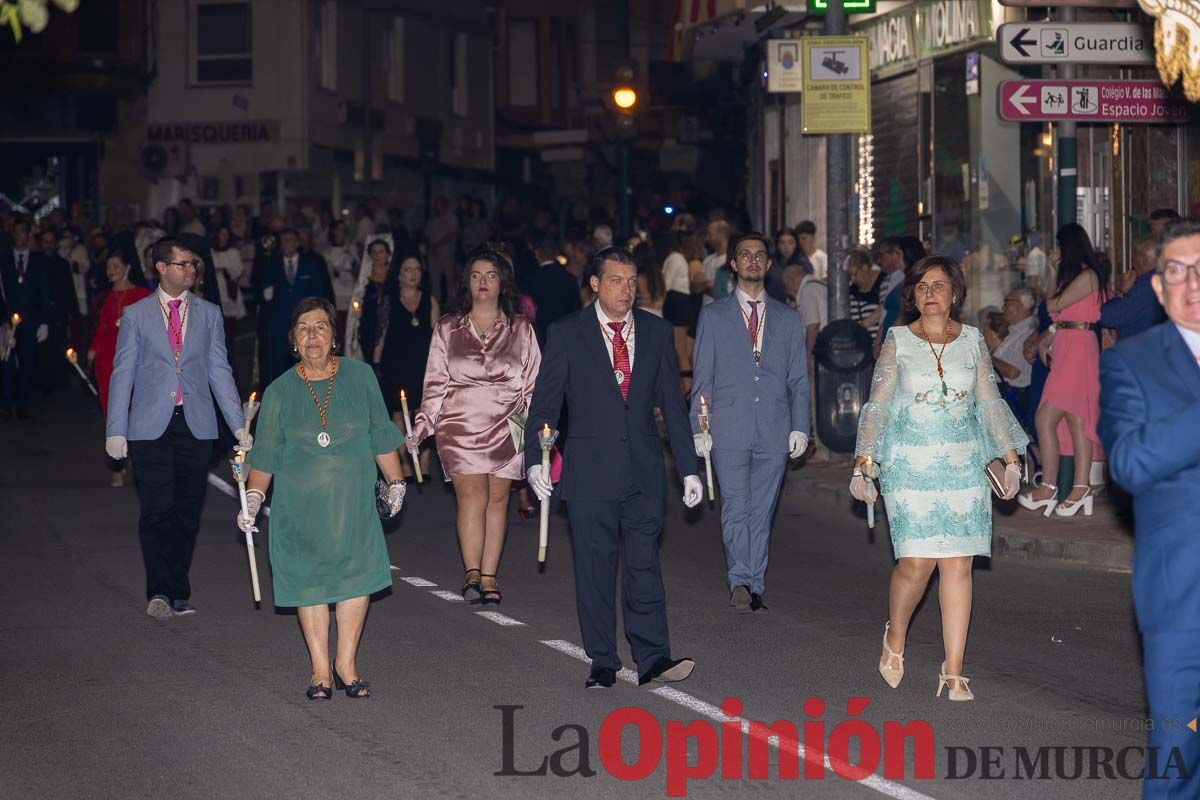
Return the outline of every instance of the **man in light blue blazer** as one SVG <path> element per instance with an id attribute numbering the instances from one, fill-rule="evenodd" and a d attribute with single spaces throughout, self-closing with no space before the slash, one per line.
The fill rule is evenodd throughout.
<path id="1" fill-rule="evenodd" d="M 1134 496 L 1135 546 L 1132 581 L 1136 615 L 1142 638 L 1146 690 L 1150 720 L 1149 746 L 1156 750 L 1157 771 L 1147 767 L 1144 779 L 1144 798 L 1200 798 L 1200 735 L 1187 728 L 1200 713 L 1200 531 L 1196 517 L 1196 496 L 1200 481 L 1200 222 L 1181 221 L 1167 227 L 1160 238 L 1152 287 L 1169 320 L 1135 336 L 1122 339 L 1101 358 L 1101 417 L 1098 427 L 1113 479 Z"/>
<path id="2" fill-rule="evenodd" d="M 694 357 L 691 419 L 698 456 L 710 451 L 722 498 L 722 529 L 732 606 L 740 612 L 766 610 L 762 600 L 768 557 L 770 529 L 787 458 L 797 458 L 807 449 L 810 420 L 805 332 L 797 313 L 764 293 L 765 276 L 771 267 L 769 240 L 761 234 L 751 232 L 735 240 L 730 247 L 730 266 L 736 277 L 735 293 L 702 308 L 698 323 Z M 701 433 L 698 420 L 702 398 L 709 410 L 710 434 Z"/>
<path id="3" fill-rule="evenodd" d="M 160 281 L 156 293 L 126 308 L 120 321 L 117 348 L 110 382 L 105 451 L 116 460 L 131 455 L 140 504 L 139 536 L 147 579 L 147 614 L 158 619 L 194 613 L 188 577 L 203 504 L 212 445 L 218 433 L 213 396 L 244 451 L 253 441 L 245 428 L 244 415 L 226 353 L 221 308 L 191 293 L 200 264 L 196 256 L 174 237 L 164 237 L 153 246 L 151 256 Z"/>

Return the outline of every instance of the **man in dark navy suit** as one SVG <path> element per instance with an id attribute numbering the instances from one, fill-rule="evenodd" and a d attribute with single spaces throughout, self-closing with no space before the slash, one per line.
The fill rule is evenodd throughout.
<path id="1" fill-rule="evenodd" d="M 528 276 L 523 289 L 536 305 L 535 331 L 540 344 L 544 347 L 549 326 L 570 313 L 580 310 L 581 301 L 578 281 L 557 262 L 558 246 L 553 239 L 546 237 L 535 242 L 535 253 L 539 264 Z"/>
<path id="2" fill-rule="evenodd" d="M 299 236 L 294 229 L 288 228 L 280 232 L 278 253 L 268 261 L 262 283 L 260 298 L 267 308 L 269 317 L 268 332 L 270 343 L 270 363 L 263 371 L 263 383 L 268 384 L 289 369 L 294 364 L 288 340 L 288 330 L 292 311 L 301 299 L 312 296 L 321 296 L 334 303 L 334 296 L 328 271 L 310 255 L 299 251 Z"/>
<path id="3" fill-rule="evenodd" d="M 4 316 L 0 324 L 12 328 L 12 315 L 19 314 L 20 320 L 15 329 L 15 344 L 6 361 L 0 365 L 3 374 L 0 380 L 0 417 L 7 418 L 15 411 L 19 419 L 29 418 L 30 398 L 34 376 L 37 344 L 48 339 L 51 304 L 48 265 L 43 254 L 32 248 L 30 221 L 22 218 L 13 223 L 12 246 L 0 249 L 0 294 L 3 300 Z"/>
<path id="4" fill-rule="evenodd" d="M 628 251 L 612 246 L 594 255 L 591 283 L 597 302 L 552 324 L 527 420 L 525 455 L 529 482 L 542 499 L 551 495 L 550 477 L 543 472 L 538 433 L 547 424 L 556 429 L 565 398 L 571 421 L 571 434 L 564 453 L 560 495 L 567 503 L 574 554 L 577 605 L 584 647 L 592 663 L 587 688 L 611 688 L 621 664 L 616 645 L 615 582 L 619 555 L 622 562 L 622 602 L 626 633 L 639 674 L 639 684 L 684 680 L 695 666 L 691 659 L 671 659 L 659 549 L 666 481 L 663 449 L 654 415 L 656 404 L 662 412 L 687 507 L 698 505 L 702 492 L 684 400 L 681 394 L 672 325 L 633 306 L 636 294 L 636 267 Z"/>
<path id="5" fill-rule="evenodd" d="M 1155 722 L 1149 733 L 1149 747 L 1156 749 L 1157 772 L 1145 771 L 1144 798 L 1200 798 L 1200 736 L 1185 727 L 1200 714 L 1200 545 L 1195 498 L 1200 482 L 1200 223 L 1184 221 L 1167 226 L 1160 241 L 1152 287 L 1169 320 L 1141 334 L 1122 339 L 1102 356 L 1101 418 L 1098 427 L 1113 479 L 1133 495 L 1136 539 L 1132 581 L 1137 620 L 1142 637 L 1149 718 Z"/>

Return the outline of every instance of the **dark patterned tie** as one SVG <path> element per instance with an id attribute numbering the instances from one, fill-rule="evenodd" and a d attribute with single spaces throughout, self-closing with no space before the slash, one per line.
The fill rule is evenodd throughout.
<path id="1" fill-rule="evenodd" d="M 749 317 L 748 326 L 748 333 L 751 341 L 752 349 L 758 349 L 757 342 L 758 338 L 759 318 L 757 307 L 760 301 L 748 301 L 752 309 Z"/>
<path id="2" fill-rule="evenodd" d="M 627 399 L 631 375 L 631 369 L 628 348 L 622 334 L 625 322 L 608 322 L 609 327 L 613 330 L 613 362 L 614 374 L 620 373 L 619 387 L 623 399 Z"/>

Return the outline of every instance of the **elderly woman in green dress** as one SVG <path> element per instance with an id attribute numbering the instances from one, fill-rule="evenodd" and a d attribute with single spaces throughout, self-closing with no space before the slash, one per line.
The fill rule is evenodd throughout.
<path id="1" fill-rule="evenodd" d="M 897 564 L 890 579 L 889 620 L 885 627 L 879 672 L 892 689 L 903 679 L 906 634 L 915 608 L 923 595 L 934 570 L 938 569 L 944 652 L 944 660 L 938 674 L 937 696 L 947 687 L 951 701 L 974 699 L 961 670 L 972 608 L 972 557 L 991 555 L 991 496 L 984 466 L 1000 457 L 1005 463 L 1002 483 L 1006 500 L 1016 495 L 1020 479 L 1018 457 L 1029 441 L 1000 395 L 986 344 L 979 330 L 956 321 L 967 291 L 962 271 L 954 259 L 934 255 L 919 261 L 907 274 L 902 290 L 903 314 L 908 323 L 889 329 L 875 368 L 870 396 L 861 413 L 851 487 L 852 496 L 867 503 L 874 503 L 873 465 L 882 465 L 880 477 Z"/>
<path id="2" fill-rule="evenodd" d="M 334 356 L 336 311 L 326 299 L 313 297 L 300 301 L 291 318 L 288 337 L 299 363 L 266 388 L 258 418 L 256 445 L 250 454 L 247 499 L 249 517 L 238 514 L 239 528 L 251 530 L 268 488 L 274 479 L 269 546 L 276 606 L 296 607 L 311 662 L 311 679 L 306 694 L 310 700 L 331 698 L 334 687 L 354 698 L 370 696 L 369 684 L 357 673 L 356 654 L 371 594 L 391 586 L 390 563 L 377 508 L 377 498 L 391 516 L 398 513 L 404 497 L 402 467 L 396 450 L 404 441 L 390 417 L 372 368 L 363 362 Z M 330 604 L 334 604 L 338 635 L 336 656 L 331 664 L 329 650 Z M 377 466 L 386 483 L 377 489 Z"/>

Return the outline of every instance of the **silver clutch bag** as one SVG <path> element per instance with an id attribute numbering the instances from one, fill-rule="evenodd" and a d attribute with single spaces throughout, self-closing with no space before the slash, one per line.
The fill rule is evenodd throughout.
<path id="1" fill-rule="evenodd" d="M 1005 491 L 1005 462 L 1001 459 L 994 459 L 985 466 L 984 473 L 993 492 L 997 497 L 1003 499 Z"/>

